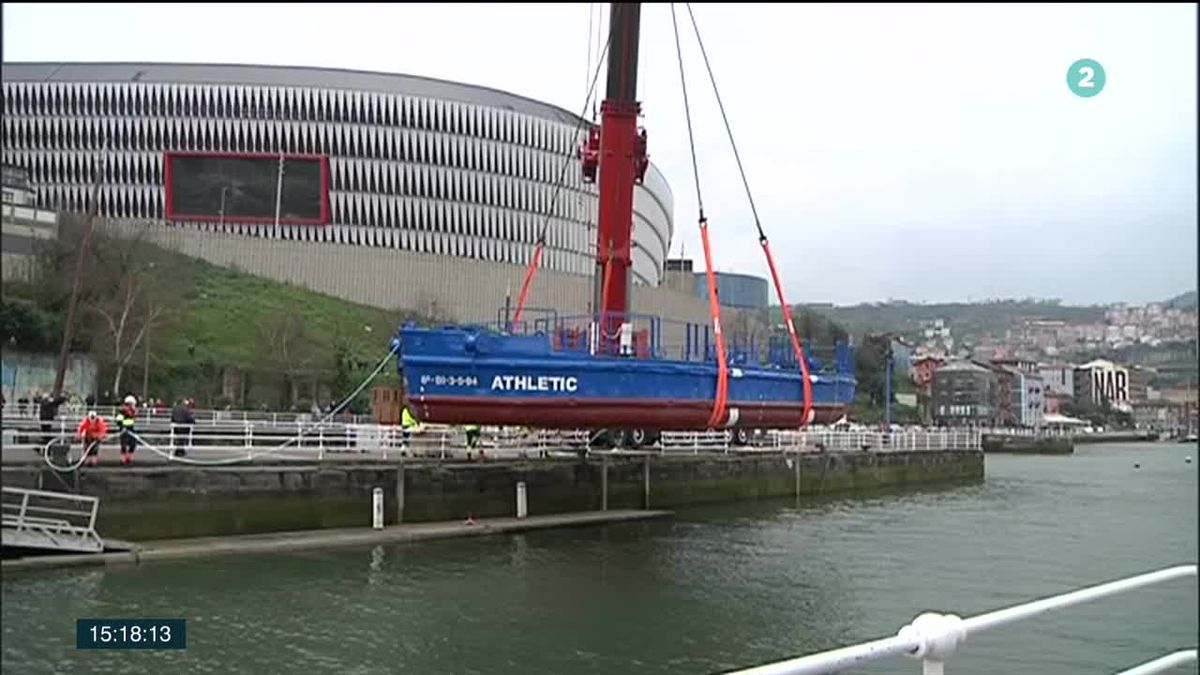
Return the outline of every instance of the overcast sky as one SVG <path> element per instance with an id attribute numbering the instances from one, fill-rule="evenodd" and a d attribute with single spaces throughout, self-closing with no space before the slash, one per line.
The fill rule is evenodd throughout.
<path id="1" fill-rule="evenodd" d="M 792 302 L 935 301 L 1037 296 L 1077 303 L 1156 300 L 1197 286 L 1197 11 L 1194 5 L 698 5 L 693 6 L 759 210 Z M 495 87 L 579 111 L 586 95 L 589 15 L 590 5 L 21 5 L 4 3 L 4 60 L 159 61 L 308 65 L 411 73 Z M 669 5 L 643 6 L 639 84 L 653 160 L 674 190 L 676 231 L 671 253 L 700 257 L 696 205 Z M 696 128 L 702 187 L 718 269 L 767 274 L 749 208 L 684 7 L 679 7 L 684 56 Z M 1065 82 L 1069 65 L 1086 56 L 1103 65 L 1108 80 L 1101 94 L 1087 99 L 1073 95 Z"/>

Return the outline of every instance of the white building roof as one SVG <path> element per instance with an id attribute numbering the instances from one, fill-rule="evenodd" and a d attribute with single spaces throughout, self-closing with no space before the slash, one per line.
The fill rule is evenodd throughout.
<path id="1" fill-rule="evenodd" d="M 1047 425 L 1080 426 L 1088 424 L 1086 421 L 1056 413 L 1045 413 L 1043 417 L 1043 423 Z"/>

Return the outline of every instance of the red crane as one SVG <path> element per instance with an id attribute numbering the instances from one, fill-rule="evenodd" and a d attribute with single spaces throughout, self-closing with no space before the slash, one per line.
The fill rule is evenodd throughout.
<path id="1" fill-rule="evenodd" d="M 640 4 L 618 3 L 611 6 L 606 93 L 600 126 L 591 126 L 578 152 L 585 182 L 599 182 L 599 212 L 591 356 L 575 340 L 579 331 L 555 324 L 556 339 L 537 327 L 535 335 L 514 335 L 545 243 L 545 229 L 553 220 L 548 214 L 523 282 L 516 313 L 507 330 L 496 333 L 472 327 L 421 328 L 402 325 L 391 349 L 404 352 L 398 366 L 410 392 L 415 389 L 422 419 L 439 422 L 582 428 L 601 432 L 594 440 L 608 436 L 616 445 L 641 446 L 663 430 L 734 428 L 739 443 L 747 443 L 750 429 L 803 426 L 815 418 L 814 384 L 820 383 L 825 408 L 836 414 L 853 396 L 856 383 L 839 350 L 837 375 L 810 376 L 766 235 L 761 224 L 694 16 L 689 13 L 754 216 L 754 221 L 783 312 L 800 378 L 781 377 L 779 357 L 765 363 L 755 354 L 743 354 L 735 367 L 727 360 L 706 221 L 702 205 L 692 122 L 674 7 L 672 16 L 697 197 L 698 225 L 705 255 L 710 317 L 716 345 L 687 345 L 678 358 L 663 350 L 629 351 L 631 263 L 634 190 L 648 168 L 646 133 L 638 127 L 637 73 Z M 716 386 L 711 395 L 696 385 L 713 374 L 714 354 Z M 568 348 L 553 345 L 570 329 Z M 599 73 L 599 65 L 587 92 L 590 103 Z M 610 349 L 618 340 L 622 350 Z M 610 358 L 616 353 L 632 358 Z"/>
<path id="2" fill-rule="evenodd" d="M 601 105 L 601 124 L 590 128 L 587 140 L 579 150 L 584 182 L 594 182 L 599 177 L 599 209 L 594 300 L 603 342 L 616 341 L 630 310 L 631 260 L 634 185 L 642 183 L 648 164 L 646 132 L 637 126 L 641 105 L 637 98 L 637 79 L 640 3 L 612 3 L 610 17 L 610 40 L 606 95 Z"/>

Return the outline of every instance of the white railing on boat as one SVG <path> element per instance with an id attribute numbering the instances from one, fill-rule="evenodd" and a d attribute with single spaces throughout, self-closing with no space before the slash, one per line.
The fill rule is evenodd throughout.
<path id="1" fill-rule="evenodd" d="M 838 649 L 732 672 L 726 675 L 804 675 L 836 672 L 853 666 L 903 655 L 922 660 L 924 675 L 943 675 L 945 663 L 969 637 L 1008 624 L 1087 602 L 1120 594 L 1168 581 L 1197 575 L 1197 565 L 1189 564 L 1138 575 L 1006 608 L 964 619 L 955 615 L 929 612 L 920 615 L 893 636 Z M 1197 661 L 1197 651 L 1193 648 L 1172 653 L 1124 671 L 1120 675 L 1159 673 L 1175 666 Z"/>

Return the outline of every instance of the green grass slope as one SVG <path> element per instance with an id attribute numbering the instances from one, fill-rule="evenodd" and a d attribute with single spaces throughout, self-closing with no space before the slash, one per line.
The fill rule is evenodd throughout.
<path id="1" fill-rule="evenodd" d="M 264 322 L 284 314 L 298 316 L 306 338 L 316 350 L 332 350 L 339 341 L 346 343 L 351 359 L 375 363 L 386 352 L 388 342 L 400 319 L 400 313 L 353 303 L 309 290 L 189 259 L 186 264 L 195 280 L 193 287 L 185 296 L 181 318 L 170 335 L 162 355 L 168 362 L 184 362 L 195 358 L 210 359 L 219 364 L 253 370 L 269 360 L 263 352 L 270 342 L 262 334 Z"/>

